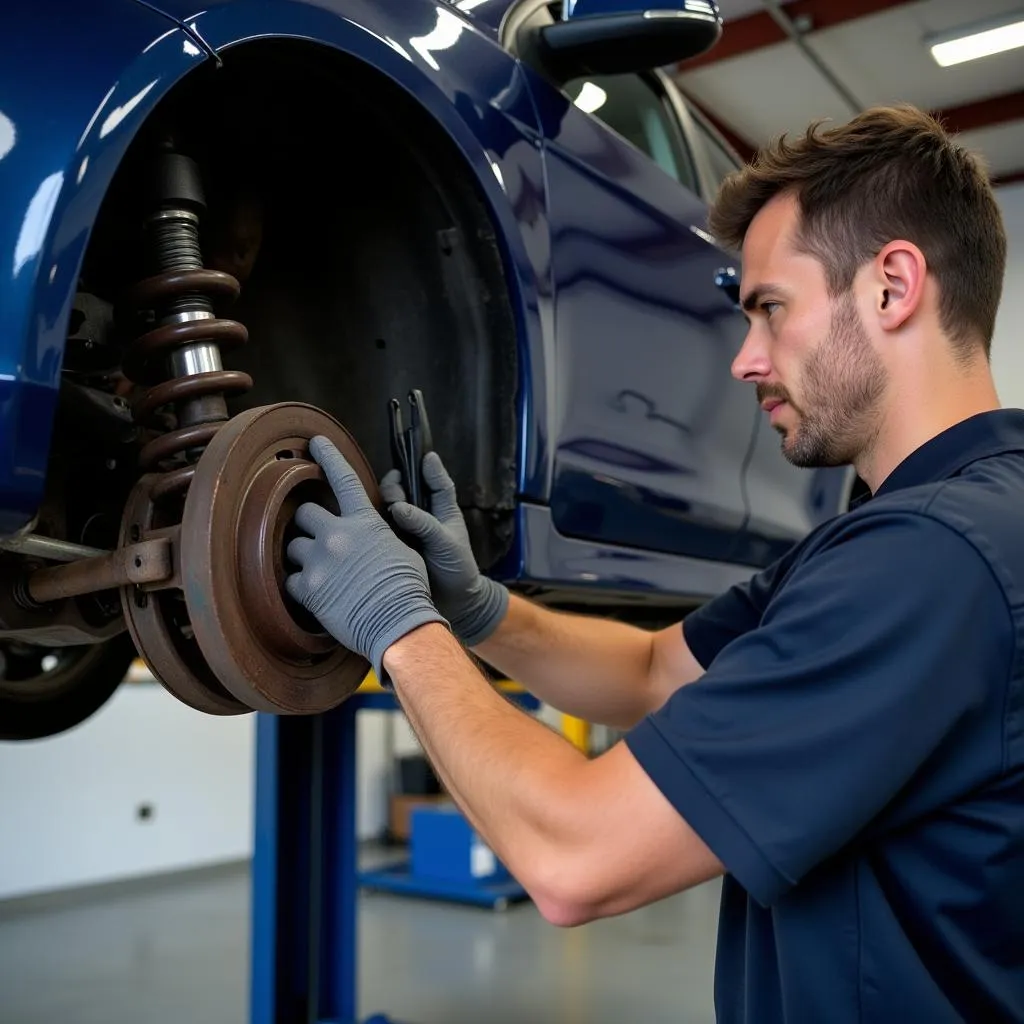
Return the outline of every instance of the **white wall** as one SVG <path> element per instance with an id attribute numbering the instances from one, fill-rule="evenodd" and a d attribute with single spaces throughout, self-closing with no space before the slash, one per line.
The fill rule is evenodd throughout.
<path id="1" fill-rule="evenodd" d="M 125 683 L 107 705 L 80 726 L 61 735 L 30 743 L 0 743 L 0 899 L 241 859 L 251 856 L 254 800 L 255 716 L 217 718 L 192 711 L 155 684 Z M 378 838 L 386 827 L 391 758 L 421 749 L 403 715 L 380 711 L 362 711 L 357 718 L 359 765 L 357 833 L 360 839 Z M 149 820 L 139 820 L 136 810 L 146 803 L 155 811 Z"/>
<path id="2" fill-rule="evenodd" d="M 250 855 L 253 799 L 254 716 L 217 718 L 194 712 L 154 684 L 124 684 L 106 706 L 80 726 L 62 735 L 27 743 L 0 743 L 0 898 L 28 894 L 227 861 Z M 153 805 L 153 817 L 141 822 L 135 814 L 141 804 Z"/>
<path id="3" fill-rule="evenodd" d="M 252 855 L 254 795 L 255 715 L 219 718 L 192 711 L 154 683 L 124 683 L 109 703 L 80 726 L 61 735 L 30 743 L 0 743 L 0 900 L 20 896 L 243 859 Z M 366 710 L 357 715 L 358 785 L 356 830 L 359 840 L 380 838 L 386 828 L 393 757 L 422 750 L 402 713 Z M 141 821 L 136 812 L 144 803 L 153 807 L 153 817 Z M 556 728 L 560 719 L 545 708 L 540 717 Z"/>
<path id="4" fill-rule="evenodd" d="M 1001 188 L 997 192 L 1006 226 L 1009 242 L 1007 266 L 1002 300 L 992 347 L 992 368 L 998 392 L 1003 405 L 1024 408 L 1024 183 Z"/>

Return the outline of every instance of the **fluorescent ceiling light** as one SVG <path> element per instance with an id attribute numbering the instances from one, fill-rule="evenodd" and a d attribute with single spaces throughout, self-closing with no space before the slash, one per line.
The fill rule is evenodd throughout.
<path id="1" fill-rule="evenodd" d="M 955 31 L 929 37 L 926 41 L 936 62 L 943 68 L 1024 46 L 1024 11 L 1008 18 L 1004 18 L 997 22 L 989 22 L 965 27 Z"/>

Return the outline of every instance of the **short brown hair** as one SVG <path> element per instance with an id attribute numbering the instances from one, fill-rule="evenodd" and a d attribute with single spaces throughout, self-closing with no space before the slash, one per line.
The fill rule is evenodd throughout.
<path id="1" fill-rule="evenodd" d="M 710 213 L 709 230 L 723 246 L 739 250 L 752 220 L 769 199 L 786 192 L 797 195 L 800 211 L 799 247 L 823 263 L 830 293 L 838 295 L 848 291 L 858 270 L 892 239 L 904 238 L 919 246 L 939 287 L 940 323 L 962 357 L 968 357 L 980 337 L 987 358 L 1003 286 L 1007 244 L 1004 225 L 990 182 L 978 159 L 955 142 L 936 119 L 909 104 L 868 109 L 847 123 L 823 131 L 819 120 L 792 143 L 784 135 L 757 154 L 752 162 L 723 181 Z"/>

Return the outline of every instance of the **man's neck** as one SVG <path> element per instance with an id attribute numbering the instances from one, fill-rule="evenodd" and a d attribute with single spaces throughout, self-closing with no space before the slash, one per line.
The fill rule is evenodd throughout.
<path id="1" fill-rule="evenodd" d="M 987 363 L 983 367 L 963 371 L 961 376 L 946 376 L 942 381 L 932 380 L 925 385 L 895 392 L 888 396 L 887 407 L 874 440 L 856 461 L 854 466 L 873 494 L 897 466 L 916 450 L 946 430 L 975 415 L 1000 408 L 1000 402 Z"/>

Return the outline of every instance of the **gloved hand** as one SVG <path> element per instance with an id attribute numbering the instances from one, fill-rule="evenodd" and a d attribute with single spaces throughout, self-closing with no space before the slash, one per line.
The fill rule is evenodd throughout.
<path id="1" fill-rule="evenodd" d="M 407 502 L 401 483 L 401 473 L 395 468 L 381 479 L 380 489 L 396 527 L 418 538 L 422 545 L 433 597 L 439 610 L 445 615 L 457 637 L 467 646 L 474 646 L 490 636 L 502 620 L 508 608 L 509 592 L 505 587 L 480 573 L 473 554 L 465 521 L 457 503 L 455 486 L 436 452 L 429 452 L 422 459 L 422 476 L 430 492 L 431 514 Z"/>
<path id="2" fill-rule="evenodd" d="M 287 547 L 287 555 L 301 570 L 286 577 L 285 586 L 291 596 L 317 618 L 323 627 L 342 645 L 370 659 L 379 679 L 384 680 L 382 661 L 385 651 L 395 642 L 414 629 L 434 620 L 448 625 L 431 600 L 427 572 L 422 558 L 399 539 L 373 506 L 355 471 L 328 438 L 317 436 L 310 441 L 309 452 L 322 469 L 338 501 L 340 516 L 310 501 L 298 508 L 293 521 L 310 537 L 296 536 Z"/>

